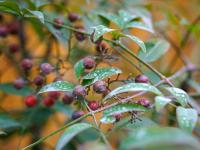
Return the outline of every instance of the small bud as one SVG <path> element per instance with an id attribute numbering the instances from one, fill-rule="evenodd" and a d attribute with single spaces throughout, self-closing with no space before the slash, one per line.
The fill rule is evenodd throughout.
<path id="1" fill-rule="evenodd" d="M 54 67 L 48 63 L 45 63 L 41 64 L 40 68 L 42 72 L 42 73 L 47 74 L 51 73 L 54 69 Z"/>
<path id="2" fill-rule="evenodd" d="M 26 83 L 24 79 L 20 78 L 16 79 L 13 83 L 13 85 L 16 89 L 20 89 L 24 87 Z"/>
<path id="3" fill-rule="evenodd" d="M 86 70 L 87 69 L 93 69 L 91 68 L 95 67 L 96 64 L 95 61 L 92 57 L 85 57 L 83 60 L 83 64 Z"/>
<path id="4" fill-rule="evenodd" d="M 122 119 L 122 114 L 115 114 L 114 116 L 116 120 L 116 122 L 120 121 L 121 117 Z"/>
<path id="5" fill-rule="evenodd" d="M 30 96 L 25 97 L 25 103 L 27 107 L 33 107 L 37 104 L 37 100 L 36 96 L 32 95 L 28 95 Z"/>
<path id="6" fill-rule="evenodd" d="M 8 33 L 8 31 L 6 27 L 2 26 L 0 26 L 0 37 L 6 37 Z"/>
<path id="7" fill-rule="evenodd" d="M 137 77 L 136 75 L 135 82 L 138 83 L 148 83 L 149 81 L 148 77 L 144 75 L 138 75 Z"/>
<path id="8" fill-rule="evenodd" d="M 69 13 L 68 15 L 68 19 L 70 22 L 74 22 L 78 20 L 79 19 L 79 15 L 75 13 Z"/>
<path id="9" fill-rule="evenodd" d="M 77 119 L 84 115 L 84 112 L 82 111 L 76 111 L 72 114 L 72 118 L 71 116 L 72 120 L 73 120 Z"/>
<path id="10" fill-rule="evenodd" d="M 74 96 L 72 92 L 65 92 L 65 94 L 63 98 L 62 99 L 63 103 L 66 104 L 71 104 L 73 102 L 74 98 Z"/>
<path id="11" fill-rule="evenodd" d="M 24 68 L 22 69 L 26 71 L 31 69 L 33 65 L 32 60 L 27 58 L 26 58 L 22 60 L 21 65 L 21 67 Z"/>
<path id="12" fill-rule="evenodd" d="M 150 104 L 149 100 L 144 98 L 145 99 L 141 99 L 138 101 L 136 103 L 145 107 L 149 107 L 150 105 Z"/>
<path id="13" fill-rule="evenodd" d="M 78 85 L 74 88 L 73 93 L 73 95 L 77 97 L 82 96 L 80 97 L 85 97 L 87 93 L 86 90 L 83 86 L 79 85 Z"/>
<path id="14" fill-rule="evenodd" d="M 34 79 L 33 81 L 35 85 L 39 86 L 43 85 L 44 81 L 44 77 L 40 75 L 37 75 Z"/>
<path id="15" fill-rule="evenodd" d="M 18 44 L 13 44 L 9 46 L 9 49 L 11 53 L 15 53 L 19 51 L 20 47 Z"/>
<path id="16" fill-rule="evenodd" d="M 61 29 L 62 27 L 60 26 L 64 25 L 64 23 L 62 19 L 60 18 L 56 18 L 52 21 L 55 23 L 54 26 L 56 29 Z"/>

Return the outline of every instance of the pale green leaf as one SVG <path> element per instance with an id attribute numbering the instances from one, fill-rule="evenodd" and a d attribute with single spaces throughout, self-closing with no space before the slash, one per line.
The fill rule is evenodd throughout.
<path id="1" fill-rule="evenodd" d="M 110 92 L 103 100 L 105 100 L 110 98 L 115 95 L 127 92 L 131 92 L 146 91 L 151 92 L 157 95 L 162 95 L 162 93 L 155 87 L 149 84 L 143 83 L 128 83 L 130 84 L 126 84 L 119 87 Z"/>
<path id="2" fill-rule="evenodd" d="M 40 11 L 33 11 L 29 10 L 30 13 L 34 15 L 35 16 L 29 16 L 31 15 L 24 16 L 27 17 L 35 17 L 40 20 L 40 22 L 44 24 L 44 14 Z"/>
<path id="3" fill-rule="evenodd" d="M 178 123 L 180 127 L 181 128 L 189 132 L 193 132 L 191 131 L 194 129 L 198 119 L 198 115 L 196 110 L 191 108 L 178 107 L 176 110 Z"/>
<path id="4" fill-rule="evenodd" d="M 155 101 L 155 107 L 157 112 L 158 110 L 158 112 L 164 108 L 170 101 L 171 103 L 171 99 L 170 99 L 166 97 L 160 96 L 156 96 Z"/>
<path id="5" fill-rule="evenodd" d="M 166 53 L 169 48 L 169 43 L 166 41 L 162 39 L 158 39 L 156 40 L 152 40 L 145 43 L 146 48 L 146 52 L 145 52 L 142 50 L 139 51 L 138 56 L 140 58 L 144 61 L 150 63 L 148 62 L 153 62 L 157 60 Z"/>
<path id="6" fill-rule="evenodd" d="M 114 123 L 116 120 L 117 119 L 113 116 L 103 116 L 100 120 L 101 123 L 106 124 Z"/>
<path id="7" fill-rule="evenodd" d="M 79 123 L 75 124 L 67 128 L 61 136 L 56 145 L 56 148 L 54 149 L 58 150 L 62 150 L 67 143 L 78 134 L 83 131 L 87 129 L 92 128 L 92 125 L 87 123 Z"/>
<path id="8" fill-rule="evenodd" d="M 125 27 L 126 28 L 136 28 L 148 31 L 152 33 L 154 33 L 154 31 L 151 27 L 146 24 L 142 22 L 137 21 L 133 21 L 128 23 L 127 23 Z"/>
<path id="9" fill-rule="evenodd" d="M 46 85 L 43 87 L 41 89 L 38 93 L 38 94 L 46 92 L 55 91 L 72 91 L 74 89 L 75 85 L 69 82 L 65 81 L 58 81 L 56 82 L 51 83 L 47 85 Z"/>
<path id="10" fill-rule="evenodd" d="M 76 63 L 74 66 L 74 71 L 77 78 L 79 79 L 84 72 L 85 69 L 83 64 L 83 60 L 80 60 L 77 62 Z"/>
<path id="11" fill-rule="evenodd" d="M 166 89 L 173 95 L 182 106 L 186 106 L 188 101 L 189 97 L 187 93 L 181 89 L 173 87 L 167 87 Z"/>

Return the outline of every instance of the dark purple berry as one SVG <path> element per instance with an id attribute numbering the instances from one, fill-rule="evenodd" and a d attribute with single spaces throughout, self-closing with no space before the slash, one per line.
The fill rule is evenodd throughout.
<path id="1" fill-rule="evenodd" d="M 20 89 L 24 87 L 26 83 L 24 79 L 20 78 L 18 79 L 17 79 L 13 82 L 13 86 L 17 89 Z"/>
<path id="2" fill-rule="evenodd" d="M 27 58 L 26 58 L 22 60 L 21 65 L 22 69 L 24 69 L 26 71 L 31 69 L 33 65 L 32 60 Z"/>
<path id="3" fill-rule="evenodd" d="M 70 22 L 74 22 L 78 20 L 79 19 L 79 15 L 75 13 L 69 13 L 68 15 L 68 19 Z"/>
<path id="4" fill-rule="evenodd" d="M 19 51 L 20 47 L 18 44 L 13 44 L 9 46 L 9 49 L 11 53 L 15 53 Z"/>
<path id="5" fill-rule="evenodd" d="M 60 18 L 56 18 L 52 21 L 55 23 L 54 26 L 56 29 L 61 29 L 62 27 L 63 24 L 64 26 L 64 23 L 62 19 Z"/>
<path id="6" fill-rule="evenodd" d="M 47 63 L 42 63 L 44 64 L 41 64 L 40 68 L 42 72 L 42 73 L 47 74 L 51 73 L 54 69 L 54 68 L 51 64 Z"/>
<path id="7" fill-rule="evenodd" d="M 83 64 L 85 69 L 93 69 L 91 68 L 95 67 L 96 64 L 94 59 L 91 57 L 85 57 L 83 60 Z"/>
<path id="8" fill-rule="evenodd" d="M 136 103 L 145 107 L 149 107 L 150 105 L 150 101 L 147 99 L 143 98 L 143 99 L 138 100 Z"/>
<path id="9" fill-rule="evenodd" d="M 7 29 L 10 34 L 18 34 L 20 26 L 20 25 L 18 21 L 15 21 L 11 22 L 11 23 L 7 25 Z"/>
<path id="10" fill-rule="evenodd" d="M 8 31 L 6 27 L 2 26 L 0 26 L 0 37 L 6 37 L 8 33 Z"/>
<path id="11" fill-rule="evenodd" d="M 102 80 L 95 82 L 93 86 L 93 90 L 97 93 L 102 94 L 106 92 L 107 91 L 106 82 Z"/>
<path id="12" fill-rule="evenodd" d="M 72 117 L 72 121 L 73 120 L 77 119 L 84 115 L 84 112 L 82 111 L 77 111 L 73 112 L 71 119 Z"/>
<path id="13" fill-rule="evenodd" d="M 65 94 L 62 99 L 63 103 L 66 104 L 71 104 L 73 102 L 74 98 L 74 96 L 72 92 L 65 92 Z"/>
<path id="14" fill-rule="evenodd" d="M 137 77 L 136 75 L 135 82 L 138 83 L 148 83 L 149 81 L 148 77 L 144 75 L 138 75 Z"/>
<path id="15" fill-rule="evenodd" d="M 25 103 L 27 107 L 34 107 L 37 103 L 37 97 L 33 95 L 28 95 L 30 96 L 25 97 Z"/>
<path id="16" fill-rule="evenodd" d="M 83 86 L 79 85 L 78 85 L 74 88 L 73 93 L 73 95 L 77 97 L 82 96 L 80 97 L 85 97 L 87 93 L 86 90 Z"/>
<path id="17" fill-rule="evenodd" d="M 34 79 L 33 81 L 35 85 L 39 86 L 43 85 L 44 81 L 44 77 L 40 75 L 37 75 Z"/>
<path id="18" fill-rule="evenodd" d="M 91 110 L 97 110 L 99 107 L 99 103 L 96 101 L 92 101 L 88 102 L 88 105 Z"/>
<path id="19" fill-rule="evenodd" d="M 55 102 L 53 98 L 49 97 L 47 97 L 43 99 L 43 104 L 48 107 L 52 107 L 50 106 L 54 105 Z"/>
<path id="20" fill-rule="evenodd" d="M 103 42 L 100 43 L 95 46 L 97 47 L 95 47 L 97 52 L 102 54 L 106 54 L 108 49 L 106 44 Z"/>
<path id="21" fill-rule="evenodd" d="M 77 32 L 73 33 L 75 34 L 75 38 L 79 41 L 81 42 L 85 40 L 86 38 L 86 37 L 83 33 L 79 32 Z M 80 26 L 76 26 L 74 27 L 80 31 L 84 32 L 84 27 Z"/>

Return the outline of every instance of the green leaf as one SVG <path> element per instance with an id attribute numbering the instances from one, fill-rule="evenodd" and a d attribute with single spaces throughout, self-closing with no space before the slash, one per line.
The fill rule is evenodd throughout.
<path id="1" fill-rule="evenodd" d="M 167 104 L 171 102 L 171 99 L 170 99 L 166 97 L 160 96 L 156 96 L 155 101 L 155 107 L 157 112 L 158 112 L 166 106 Z"/>
<path id="2" fill-rule="evenodd" d="M 57 29 L 50 23 L 45 20 L 49 20 L 53 22 L 54 18 L 55 18 L 59 17 L 58 14 L 51 13 L 47 12 L 44 12 L 45 21 L 45 25 L 50 32 L 55 36 L 57 40 L 63 44 L 67 44 L 67 42 L 69 39 L 70 34 L 69 30 L 64 28 L 58 29 Z M 64 24 L 69 24 L 69 22 L 67 21 L 68 20 L 61 17 L 59 18 L 62 18 L 64 22 Z"/>
<path id="3" fill-rule="evenodd" d="M 83 60 L 81 60 L 77 62 L 74 66 L 74 70 L 75 74 L 78 79 L 82 76 L 80 75 L 83 75 L 85 69 L 83 64 Z"/>
<path id="4" fill-rule="evenodd" d="M 83 83 L 84 81 L 85 80 L 90 82 L 86 82 L 88 83 L 83 85 L 87 85 L 86 86 L 96 82 L 96 81 L 101 80 L 105 78 L 113 75 L 122 73 L 122 72 L 121 70 L 117 68 L 112 68 L 113 67 L 109 68 L 99 68 L 91 72 L 84 76 L 83 77 Z"/>
<path id="5" fill-rule="evenodd" d="M 75 136 L 81 132 L 89 128 L 92 128 L 92 125 L 87 123 L 79 123 L 75 124 L 66 129 L 58 141 L 55 149 L 58 150 L 62 150 L 65 145 Z"/>
<path id="6" fill-rule="evenodd" d="M 27 10 L 33 15 L 35 16 L 33 16 L 26 14 L 25 17 L 31 17 L 29 18 L 35 17 L 40 20 L 40 22 L 44 24 L 44 14 L 40 11 L 35 11 Z"/>
<path id="7" fill-rule="evenodd" d="M 68 105 L 64 105 L 62 102 L 58 101 L 53 105 L 52 109 L 56 111 L 57 112 L 61 112 L 69 117 L 71 116 L 74 111 L 73 108 Z"/>
<path id="8" fill-rule="evenodd" d="M 103 116 L 100 120 L 101 123 L 106 124 L 114 123 L 116 120 L 116 118 L 112 116 Z"/>
<path id="9" fill-rule="evenodd" d="M 126 28 L 136 28 L 148 31 L 152 33 L 154 33 L 154 30 L 150 27 L 144 23 L 142 22 L 137 21 L 133 21 L 128 23 L 127 23 L 125 27 Z"/>
<path id="10" fill-rule="evenodd" d="M 189 132 L 192 132 L 193 128 L 194 129 L 198 119 L 198 115 L 196 110 L 191 108 L 188 108 L 178 107 L 176 110 L 178 123 L 180 127 L 181 128 Z"/>
<path id="11" fill-rule="evenodd" d="M 197 139 L 196 139 L 192 136 L 176 128 L 168 127 L 146 127 L 144 128 L 139 128 L 132 131 L 124 138 L 121 141 L 119 148 L 119 150 L 134 150 L 132 149 L 149 150 L 176 150 L 179 148 L 182 150 L 198 150 L 200 146 L 200 145 Z"/>
<path id="12" fill-rule="evenodd" d="M 103 117 L 106 116 L 111 116 L 113 115 L 122 113 L 132 111 L 137 111 L 142 112 L 140 111 L 144 112 L 148 110 L 147 108 L 137 104 L 129 104 L 125 103 L 127 104 L 119 104 L 107 109 L 103 112 Z"/>
<path id="13" fill-rule="evenodd" d="M 107 96 L 104 97 L 103 101 L 110 98 L 115 95 L 127 92 L 131 92 L 146 91 L 151 92 L 157 95 L 162 95 L 162 93 L 155 87 L 149 84 L 143 83 L 128 83 L 130 84 L 126 84 L 119 87 L 110 92 Z"/>
<path id="14" fill-rule="evenodd" d="M 3 114 L 0 114 L 0 129 L 6 132 L 11 132 L 21 127 L 21 125 L 16 121 L 7 115 Z"/>
<path id="15" fill-rule="evenodd" d="M 145 52 L 142 50 L 139 51 L 138 56 L 140 58 L 146 62 L 153 62 L 157 60 L 166 53 L 169 48 L 169 43 L 166 41 L 162 39 L 158 39 L 156 40 L 152 40 L 145 43 L 146 48 L 147 52 Z"/>
<path id="16" fill-rule="evenodd" d="M 189 97 L 187 93 L 181 89 L 173 87 L 167 87 L 166 89 L 173 95 L 182 106 L 186 106 L 188 101 Z"/>
<path id="17" fill-rule="evenodd" d="M 102 36 L 106 33 L 114 31 L 116 29 L 111 29 L 103 25 L 98 25 L 100 26 L 91 27 L 94 29 L 94 33 L 93 38 L 94 42 L 95 42 Z"/>
<path id="18" fill-rule="evenodd" d="M 32 2 L 33 4 L 34 2 L 35 7 L 38 8 L 42 7 L 50 3 L 48 0 L 31 0 Z"/>
<path id="19" fill-rule="evenodd" d="M 138 37 L 131 35 L 126 35 L 124 36 L 129 38 L 137 44 L 138 44 L 144 53 L 146 52 L 146 47 L 143 41 L 138 38 Z"/>
<path id="20" fill-rule="evenodd" d="M 21 11 L 18 4 L 16 2 L 10 1 L 0 1 L 0 11 L 6 12 L 16 15 L 20 16 L 21 15 Z"/>
<path id="21" fill-rule="evenodd" d="M 69 82 L 65 81 L 58 81 L 56 82 L 51 83 L 47 85 L 46 85 L 43 87 L 41 89 L 38 93 L 38 94 L 46 92 L 55 91 L 72 91 L 74 89 L 75 85 Z"/>
<path id="22" fill-rule="evenodd" d="M 30 95 L 33 91 L 34 93 L 33 89 L 32 89 L 29 87 L 23 87 L 22 89 L 18 89 L 14 88 L 12 83 L 3 83 L 1 84 L 0 85 L 0 89 L 3 93 L 4 92 L 8 94 L 20 96 L 25 96 Z"/>

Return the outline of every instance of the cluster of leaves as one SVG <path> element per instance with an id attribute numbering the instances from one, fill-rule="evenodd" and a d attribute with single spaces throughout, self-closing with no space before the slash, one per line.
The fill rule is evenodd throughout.
<path id="1" fill-rule="evenodd" d="M 81 20 L 89 26 L 83 27 L 74 23 L 79 17 L 74 15 L 65 19 L 57 14 L 51 13 L 43 9 L 47 6 L 51 6 L 54 4 L 47 1 L 36 1 L 28 0 L 21 5 L 14 1 L 1 0 L 0 3 L 0 10 L 14 15 L 20 19 L 30 21 L 40 37 L 44 39 L 42 32 L 44 27 L 60 42 L 65 45 L 71 40 L 72 32 L 78 42 L 86 41 L 86 39 L 95 45 L 97 55 L 83 58 L 77 61 L 74 65 L 74 73 L 77 79 L 78 83 L 75 84 L 69 81 L 59 80 L 41 87 L 44 83 L 37 85 L 35 90 L 31 84 L 27 87 L 21 85 L 23 80 L 18 80 L 14 82 L 14 86 L 10 83 L 1 84 L 0 89 L 5 92 L 16 95 L 26 96 L 25 101 L 26 105 L 34 108 L 29 108 L 22 112 L 19 112 L 18 122 L 7 115 L 2 114 L 0 118 L 0 123 L 1 135 L 7 134 L 12 131 L 19 128 L 25 122 L 27 130 L 33 130 L 42 126 L 46 121 L 50 115 L 57 111 L 62 112 L 71 117 L 63 127 L 25 148 L 25 150 L 42 142 L 47 138 L 67 128 L 61 136 L 57 143 L 56 148 L 58 150 L 66 148 L 74 149 L 74 145 L 69 141 L 83 137 L 82 142 L 91 138 L 96 139 L 100 136 L 106 144 L 106 138 L 100 127 L 101 124 L 112 124 L 114 125 L 110 132 L 126 129 L 130 130 L 129 134 L 121 140 L 118 148 L 122 150 L 137 149 L 143 149 L 172 148 L 176 149 L 177 145 L 183 145 L 185 149 L 198 149 L 200 145 L 196 139 L 191 134 L 197 124 L 198 118 L 198 112 L 190 106 L 190 97 L 184 90 L 177 88 L 164 76 L 149 64 L 156 61 L 168 51 L 169 43 L 163 39 L 157 38 L 144 42 L 139 38 L 131 34 L 127 34 L 130 28 L 137 28 L 155 34 L 150 14 L 145 8 L 127 9 L 122 9 L 115 13 L 95 12 L 95 14 L 82 16 Z M 114 67 L 98 67 L 105 57 L 114 57 L 115 51 L 109 52 L 106 44 L 108 44 L 122 56 L 127 53 L 139 62 L 139 70 L 143 74 L 136 77 L 119 79 L 119 76 L 124 73 L 121 69 Z M 156 111 L 159 113 L 166 107 L 173 106 L 176 111 L 177 123 L 180 128 L 170 127 L 161 127 L 152 120 L 141 116 Z M 53 67 L 50 64 L 44 63 L 40 66 L 40 76 L 45 79 L 46 75 L 54 71 L 60 76 L 59 72 L 59 68 Z M 126 45 L 124 41 L 134 41 L 139 47 L 138 53 L 132 52 Z M 24 71 L 26 78 L 30 74 L 29 61 L 23 59 L 21 66 Z M 101 98 L 91 102 L 88 97 L 93 86 L 92 93 L 101 94 Z M 63 103 L 57 101 L 61 92 L 67 93 L 67 97 L 63 97 Z M 37 112 L 42 114 L 37 123 L 31 124 L 32 120 L 35 120 Z M 89 116 L 93 116 L 94 124 L 86 121 L 80 122 Z M 39 94 L 49 92 L 48 101 L 43 99 L 44 97 Z M 96 120 L 95 113 L 103 112 L 100 120 Z M 118 86 L 113 89 L 112 84 L 117 82 L 121 82 Z M 148 96 L 154 94 L 153 99 L 150 104 Z M 138 100 L 134 98 L 146 94 L 144 98 Z M 40 104 L 36 105 L 40 100 L 48 107 L 44 107 Z M 28 113 L 32 115 L 31 119 L 24 116 Z M 105 38 L 105 35 L 111 35 L 111 39 Z M 114 24 L 116 28 L 110 28 L 110 24 Z M 73 100 L 69 101 L 69 93 Z M 85 136 L 86 131 L 90 137 Z M 159 80 L 155 82 L 155 77 Z M 170 135 L 174 135 L 173 140 Z M 100 90 L 95 89 L 99 86 Z M 162 84 L 165 81 L 167 85 Z M 147 68 L 151 73 L 147 72 Z"/>

